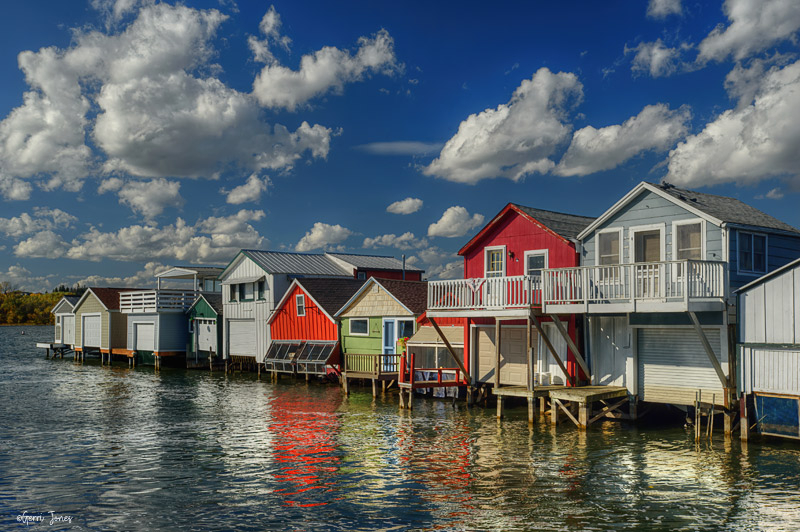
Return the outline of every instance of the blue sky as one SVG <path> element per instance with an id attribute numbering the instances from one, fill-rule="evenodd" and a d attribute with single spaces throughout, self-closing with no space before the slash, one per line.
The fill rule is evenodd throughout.
<path id="1" fill-rule="evenodd" d="M 317 252 L 326 249 L 407 257 L 435 278 L 461 277 L 461 261 L 455 252 L 508 202 L 596 217 L 640 181 L 668 181 L 687 188 L 736 197 L 799 228 L 800 109 L 799 4 L 793 1 L 736 0 L 693 3 L 677 0 L 589 2 L 256 2 L 209 0 L 179 4 L 141 0 L 89 0 L 85 3 L 32 0 L 6 6 L 0 29 L 0 280 L 28 290 L 48 290 L 60 283 L 151 286 L 154 273 L 172 264 L 226 264 L 240 247 Z"/>

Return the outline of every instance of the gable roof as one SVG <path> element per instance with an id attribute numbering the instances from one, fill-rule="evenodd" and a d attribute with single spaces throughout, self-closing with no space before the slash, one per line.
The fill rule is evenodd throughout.
<path id="1" fill-rule="evenodd" d="M 305 278 L 303 279 L 295 279 L 288 288 L 268 319 L 268 323 L 272 322 L 284 305 L 296 286 L 300 287 L 328 317 L 332 321 L 334 321 L 334 315 L 367 281 L 349 278 Z"/>
<path id="2" fill-rule="evenodd" d="M 403 269 L 403 261 L 390 256 L 368 255 L 363 255 L 339 253 L 331 253 L 327 252 L 324 254 L 328 257 L 340 260 L 347 263 L 356 269 L 373 270 L 384 270 L 399 271 Z M 411 272 L 425 272 L 422 269 L 406 264 L 405 270 Z"/>
<path id="3" fill-rule="evenodd" d="M 595 218 L 533 208 L 513 203 L 509 203 L 488 223 L 459 250 L 458 255 L 464 255 L 478 243 L 490 230 L 494 228 L 507 213 L 512 211 L 517 213 L 567 242 L 577 237 L 578 233 L 592 222 Z"/>
<path id="4" fill-rule="evenodd" d="M 55 313 L 56 309 L 63 304 L 67 304 L 71 311 L 75 307 L 80 298 L 79 296 L 63 296 L 54 306 L 51 310 L 51 313 Z"/>
<path id="5" fill-rule="evenodd" d="M 201 299 L 205 300 L 210 307 L 219 315 L 223 315 L 223 301 L 221 293 L 201 293 L 195 300 L 191 306 L 187 311 L 192 309 L 199 301 Z"/>
<path id="6" fill-rule="evenodd" d="M 770 229 L 800 234 L 797 229 L 739 200 L 734 198 L 703 193 L 682 189 L 666 183 L 659 185 L 645 182 L 641 182 L 619 200 L 579 234 L 577 239 L 583 239 L 595 229 L 604 223 L 625 206 L 631 202 L 643 191 L 649 191 L 718 226 L 726 223 Z"/>
<path id="7" fill-rule="evenodd" d="M 363 295 L 374 283 L 382 287 L 386 292 L 410 313 L 416 315 L 422 314 L 427 309 L 427 281 L 415 281 L 382 279 L 371 277 L 364 284 L 333 316 L 337 317 L 341 314 Z"/>
<path id="8" fill-rule="evenodd" d="M 223 267 L 201 266 L 175 266 L 155 275 L 156 278 L 181 279 L 193 279 L 195 276 L 200 279 L 216 279 L 223 270 Z"/>
<path id="9" fill-rule="evenodd" d="M 77 308 L 88 296 L 90 294 L 94 295 L 107 310 L 119 310 L 120 306 L 120 299 L 119 294 L 123 292 L 131 292 L 148 290 L 149 289 L 133 288 L 119 288 L 97 287 L 89 287 L 73 308 Z"/>

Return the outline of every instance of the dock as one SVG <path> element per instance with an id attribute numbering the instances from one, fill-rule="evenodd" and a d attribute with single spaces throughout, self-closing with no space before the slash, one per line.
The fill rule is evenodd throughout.
<path id="1" fill-rule="evenodd" d="M 594 422 L 618 409 L 629 401 L 627 388 L 611 386 L 582 386 L 578 387 L 564 387 L 548 392 L 551 400 L 551 422 L 554 426 L 558 424 L 561 412 L 578 427 L 585 430 Z M 595 402 L 604 405 L 595 415 L 594 410 Z M 575 406 L 577 410 L 577 419 L 572 411 Z"/>

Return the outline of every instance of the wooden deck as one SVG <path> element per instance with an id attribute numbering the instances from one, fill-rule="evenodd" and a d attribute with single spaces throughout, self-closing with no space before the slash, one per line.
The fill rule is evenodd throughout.
<path id="1" fill-rule="evenodd" d="M 566 388 L 550 391 L 551 407 L 551 421 L 554 426 L 558 424 L 561 412 L 578 427 L 583 430 L 596 421 L 610 413 L 615 411 L 625 404 L 629 403 L 627 388 L 610 386 L 584 386 Z M 601 403 L 602 407 L 596 414 L 593 409 L 595 403 Z M 576 406 L 578 417 L 576 418 L 573 412 Z"/>
<path id="2" fill-rule="evenodd" d="M 533 390 L 529 390 L 524 386 L 502 386 L 498 388 L 492 388 L 491 393 L 497 396 L 505 396 L 531 398 L 550 397 L 550 393 L 553 391 L 562 389 L 567 387 L 558 385 L 550 385 L 546 386 L 536 386 Z"/>

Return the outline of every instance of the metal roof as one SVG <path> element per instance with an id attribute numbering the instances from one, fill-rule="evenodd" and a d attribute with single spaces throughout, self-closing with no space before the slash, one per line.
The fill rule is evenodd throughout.
<path id="1" fill-rule="evenodd" d="M 311 254 L 287 252 L 250 250 L 241 251 L 268 273 L 273 274 L 313 275 L 344 277 L 352 277 L 351 273 L 344 270 L 323 254 Z"/>
<path id="2" fill-rule="evenodd" d="M 403 261 L 390 256 L 347 254 L 343 253 L 326 253 L 326 255 L 337 258 L 350 264 L 357 269 L 376 270 L 403 270 Z M 405 270 L 415 272 L 425 272 L 422 269 L 406 264 Z"/>
<path id="3" fill-rule="evenodd" d="M 543 224 L 552 231 L 567 239 L 575 239 L 580 232 L 596 219 L 596 218 L 538 209 L 517 204 L 512 204 L 516 207 Z"/>
<path id="4" fill-rule="evenodd" d="M 196 276 L 201 279 L 216 279 L 223 270 L 225 268 L 219 267 L 197 266 L 175 266 L 154 276 L 158 278 L 185 279 L 192 279 Z"/>
<path id="5" fill-rule="evenodd" d="M 797 229 L 735 198 L 720 196 L 683 189 L 667 184 L 660 184 L 655 186 L 681 202 L 694 207 L 699 210 L 724 222 L 745 225 L 781 230 L 800 234 Z"/>

